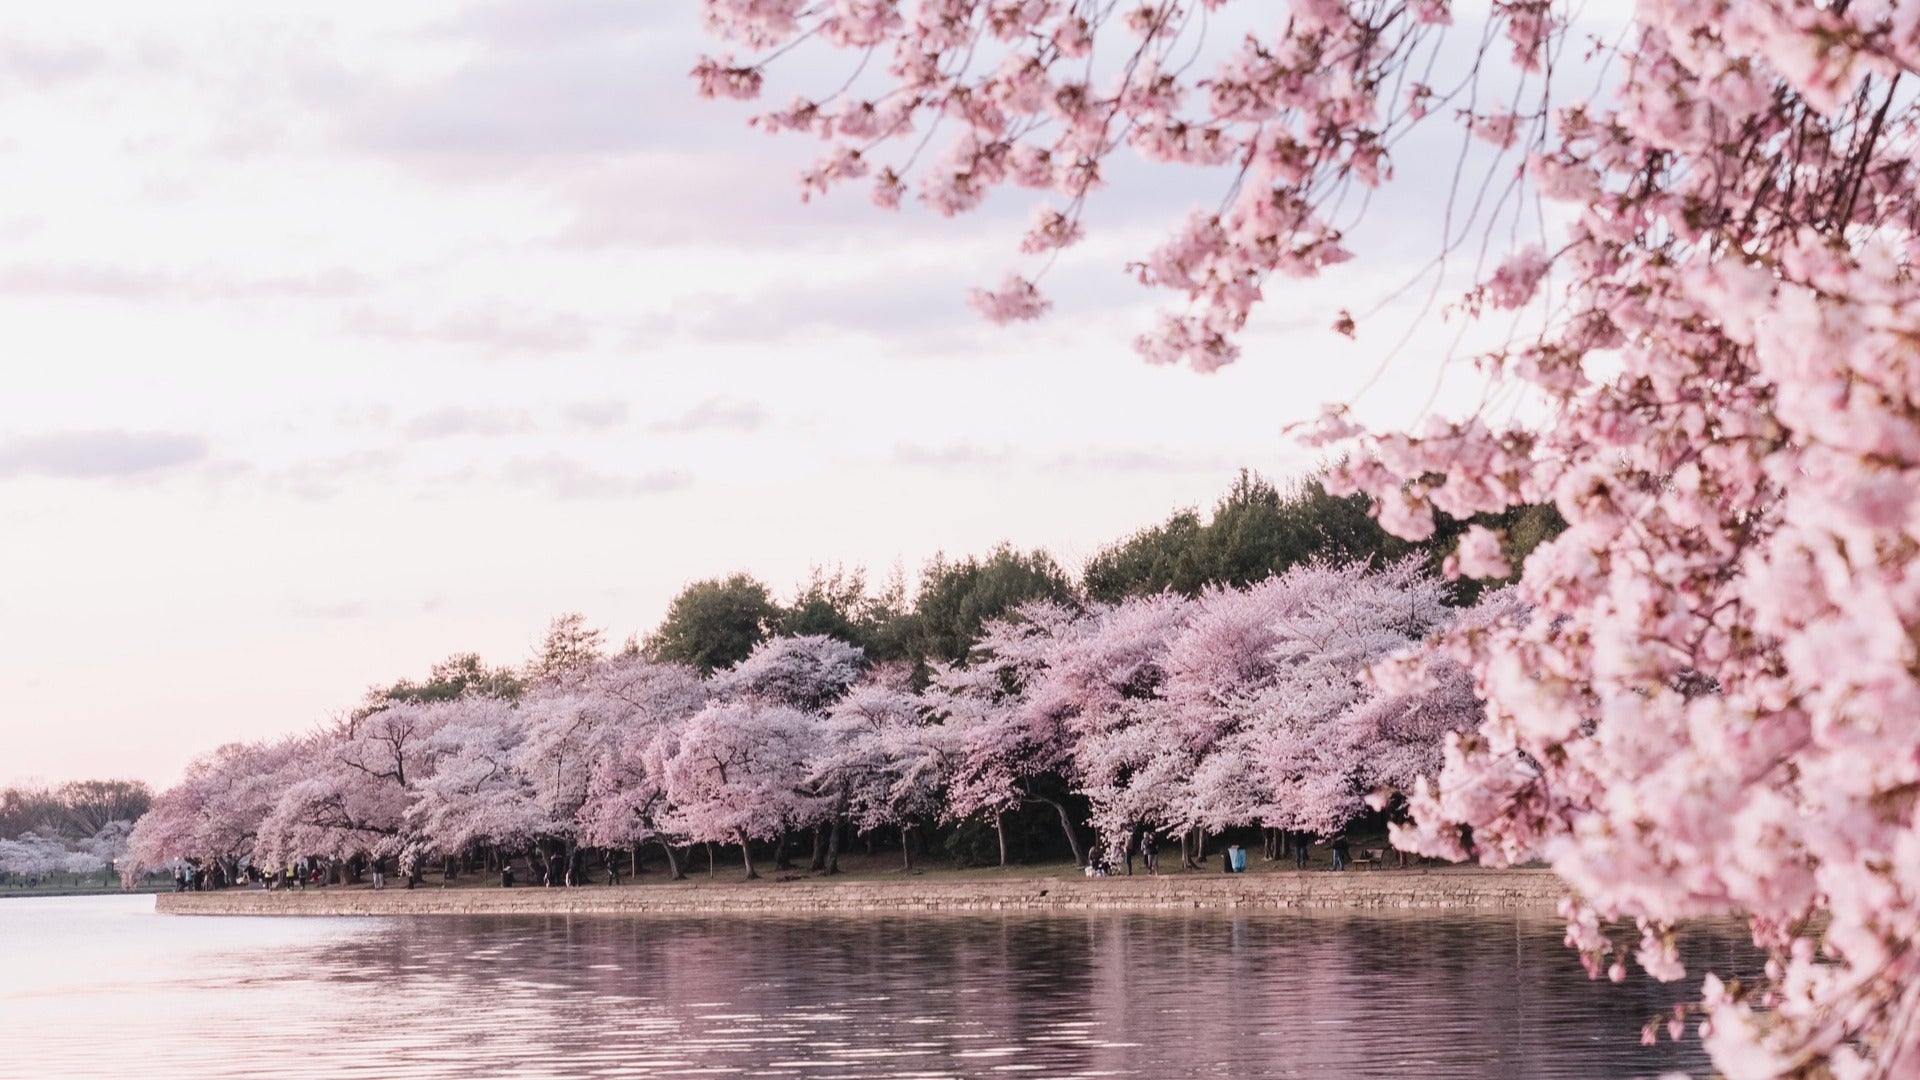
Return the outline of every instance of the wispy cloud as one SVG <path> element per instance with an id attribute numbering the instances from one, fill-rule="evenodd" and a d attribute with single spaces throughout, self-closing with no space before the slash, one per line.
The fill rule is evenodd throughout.
<path id="1" fill-rule="evenodd" d="M 629 407 L 625 401 L 609 399 L 569 403 L 562 408 L 561 415 L 566 426 L 574 430 L 603 431 L 624 425 L 628 421 Z"/>
<path id="2" fill-rule="evenodd" d="M 317 501 L 330 499 L 340 494 L 350 483 L 367 481 L 391 474 L 401 461 L 401 455 L 392 448 L 360 451 L 300 463 L 269 477 L 271 486 L 304 500 Z"/>
<path id="3" fill-rule="evenodd" d="M 895 447 L 892 457 L 894 464 L 914 468 L 970 468 L 1007 465 L 1011 460 L 1011 454 L 1006 448 L 991 448 L 965 443 L 955 443 L 936 446 L 917 444 L 902 444 Z"/>
<path id="4" fill-rule="evenodd" d="M 1050 453 L 1018 450 L 1009 446 L 984 446 L 965 442 L 936 445 L 905 443 L 895 446 L 891 461 L 898 466 L 927 469 L 1021 469 L 1045 472 L 1068 472 L 1102 474 L 1157 473 L 1228 474 L 1241 463 L 1228 454 L 1186 452 L 1157 448 L 1094 448 Z"/>
<path id="5" fill-rule="evenodd" d="M 436 439 L 465 436 L 494 437 L 529 431 L 533 425 L 525 412 L 517 410 L 486 410 L 449 407 L 421 414 L 407 423 L 406 434 L 413 439 Z"/>
<path id="6" fill-rule="evenodd" d="M 273 275 L 227 275 L 205 271 L 187 274 L 128 265 L 84 262 L 49 261 L 0 265 L 0 293 L 27 295 L 69 295 L 125 300 L 190 300 L 213 301 L 238 297 L 335 299 L 364 293 L 372 287 L 369 278 L 355 271 L 338 268 Z"/>
<path id="7" fill-rule="evenodd" d="M 104 69 L 108 63 L 108 56 L 103 50 L 83 45 L 51 45 L 14 42 L 0 47 L 0 77 L 44 90 L 65 83 L 86 78 Z"/>
<path id="8" fill-rule="evenodd" d="M 589 322 L 573 314 L 482 310 L 476 309 L 429 321 L 370 310 L 357 311 L 346 316 L 343 327 L 350 333 L 404 343 L 428 343 L 480 349 L 492 353 L 546 353 L 572 351 L 590 347 L 594 338 Z"/>
<path id="9" fill-rule="evenodd" d="M 690 485 L 692 477 L 678 470 L 663 470 L 634 475 L 620 475 L 597 470 L 573 458 L 554 454 L 535 458 L 520 458 L 509 462 L 504 469 L 505 480 L 517 486 L 543 491 L 561 500 L 618 498 L 662 494 L 683 489 Z"/>
<path id="10" fill-rule="evenodd" d="M 164 471 L 204 461 L 209 451 L 205 438 L 188 434 L 107 430 L 64 432 L 14 438 L 0 443 L 0 476 L 41 476 L 61 478 L 96 478 L 127 477 Z"/>
<path id="11" fill-rule="evenodd" d="M 768 417 L 762 406 L 755 402 L 715 398 L 702 401 L 681 414 L 649 423 L 647 431 L 657 434 L 687 434 L 712 431 L 724 431 L 740 433 L 756 431 L 766 425 Z"/>

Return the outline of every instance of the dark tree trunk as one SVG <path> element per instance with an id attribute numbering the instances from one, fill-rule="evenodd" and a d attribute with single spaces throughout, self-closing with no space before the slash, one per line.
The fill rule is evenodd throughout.
<path id="1" fill-rule="evenodd" d="M 914 869 L 913 861 L 912 828 L 908 825 L 902 825 L 901 830 L 903 857 L 903 869 L 910 872 Z"/>
<path id="2" fill-rule="evenodd" d="M 1008 849 L 1004 826 L 1004 812 L 996 812 L 994 816 L 994 826 L 996 834 L 998 849 L 998 865 L 1003 868 L 1008 865 Z"/>
<path id="3" fill-rule="evenodd" d="M 1076 865 L 1084 867 L 1087 863 L 1087 856 L 1081 840 L 1073 824 L 1068 810 L 1064 804 L 1054 799 L 1042 796 L 1030 796 L 1034 800 L 1050 806 L 1056 810 L 1061 826 L 1070 846 Z"/>
<path id="4" fill-rule="evenodd" d="M 637 842 L 632 845 L 632 864 L 631 875 L 637 876 L 645 871 L 642 860 L 642 845 Z"/>
<path id="5" fill-rule="evenodd" d="M 713 846 L 710 841 L 705 843 L 705 847 L 709 865 L 709 877 L 712 878 L 715 874 L 715 863 Z"/>
<path id="6" fill-rule="evenodd" d="M 750 848 L 750 842 L 744 834 L 738 834 L 738 841 L 743 853 L 743 860 L 745 867 L 745 880 L 754 880 L 759 877 L 753 865 Z"/>
<path id="7" fill-rule="evenodd" d="M 812 847 L 809 868 L 810 872 L 819 872 L 825 869 L 826 863 L 825 832 L 827 827 L 825 823 L 816 823 L 813 830 Z"/>
<path id="8" fill-rule="evenodd" d="M 686 876 L 681 868 L 671 845 L 663 837 L 659 842 L 665 854 L 669 870 L 670 880 L 678 881 L 685 880 Z"/>
<path id="9" fill-rule="evenodd" d="M 789 857 L 789 848 L 791 836 L 791 830 L 783 830 L 777 844 L 775 854 L 775 869 L 782 872 L 794 869 Z"/>
<path id="10" fill-rule="evenodd" d="M 840 871 L 838 864 L 842 833 L 842 828 L 840 819 L 836 818 L 828 825 L 828 842 L 825 871 L 826 875 L 837 875 Z"/>

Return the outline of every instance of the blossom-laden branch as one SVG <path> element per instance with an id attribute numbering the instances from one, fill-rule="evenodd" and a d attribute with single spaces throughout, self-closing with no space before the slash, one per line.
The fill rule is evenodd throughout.
<path id="1" fill-rule="evenodd" d="M 1447 0 L 1292 0 L 1285 15 L 1198 68 L 1190 45 L 1231 0 L 1110 4 L 1059 0 L 704 0 L 710 26 L 757 57 L 702 65 L 708 92 L 756 96 L 774 71 L 764 61 L 797 41 L 884 57 L 885 73 L 762 118 L 859 154 L 893 202 L 910 178 L 936 212 L 964 213 L 1002 184 L 1045 190 L 1075 209 L 1097 192 L 1118 152 L 1218 169 L 1230 193 L 1219 208 L 1196 212 L 1135 266 L 1138 279 L 1182 298 L 1139 343 L 1148 359 L 1211 370 L 1239 356 L 1238 339 L 1274 274 L 1301 277 L 1352 257 L 1342 195 L 1408 175 L 1406 134 L 1421 124 L 1457 122 L 1490 153 L 1524 155 L 1520 181 L 1568 223 L 1564 237 L 1515 243 L 1459 307 L 1472 320 L 1547 300 L 1547 328 L 1481 357 L 1492 400 L 1532 400 L 1518 421 L 1473 414 L 1409 432 L 1366 432 L 1336 409 L 1315 437 L 1348 453 L 1337 484 L 1375 496 L 1382 523 L 1411 540 L 1431 534 L 1436 511 L 1459 518 L 1550 501 L 1571 527 L 1527 558 L 1518 592 L 1533 617 L 1456 626 L 1448 650 L 1488 704 L 1485 724 L 1452 740 L 1438 784 L 1415 794 L 1409 843 L 1497 864 L 1546 857 L 1582 897 L 1569 936 L 1604 971 L 1626 950 L 1592 928 L 1625 917 L 1648 928 L 1636 954 L 1659 976 L 1677 975 L 1661 929 L 1703 913 L 1744 912 L 1774 957 L 1767 979 L 1737 985 L 1708 977 L 1699 1006 L 1717 1069 L 1731 1077 L 1906 1077 L 1920 1072 L 1920 826 L 1920 380 L 1920 177 L 1920 3 L 1789 0 L 1643 0 L 1614 44 L 1584 45 L 1573 4 L 1494 0 L 1478 27 L 1456 26 Z M 1464 85 L 1432 85 L 1428 63 L 1454 34 L 1478 57 Z M 1555 61 L 1572 46 L 1606 69 L 1599 89 L 1569 96 Z M 1450 565 L 1458 574 L 1500 574 L 1497 538 L 1470 535 Z M 945 127 L 945 153 L 929 164 L 904 151 Z M 1039 313 L 1023 294 L 982 306 L 999 318 Z M 1466 237 L 1450 206 L 1442 258 Z M 1353 304 L 1335 326 L 1354 333 Z"/>

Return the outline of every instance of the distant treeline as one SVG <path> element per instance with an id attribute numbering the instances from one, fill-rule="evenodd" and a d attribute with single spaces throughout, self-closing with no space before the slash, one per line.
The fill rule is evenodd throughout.
<path id="1" fill-rule="evenodd" d="M 693 666 L 705 675 L 732 667 L 773 637 L 825 635 L 859 647 L 870 663 L 906 662 L 923 683 L 929 664 L 964 662 L 986 623 L 1032 601 L 1112 603 L 1165 592 L 1196 599 L 1207 586 L 1248 586 L 1310 562 L 1380 568 L 1415 556 L 1435 575 L 1470 523 L 1500 531 L 1508 560 L 1517 569 L 1528 552 L 1566 527 L 1553 507 L 1537 506 L 1462 521 L 1438 515 L 1434 537 L 1418 545 L 1391 536 L 1371 517 L 1365 496 L 1329 494 L 1318 473 L 1282 486 L 1244 470 L 1207 516 L 1187 508 L 1098 550 L 1087 560 L 1077 579 L 1043 548 L 1025 552 L 1004 544 L 983 555 L 959 558 L 937 555 L 924 566 L 911 597 L 900 574 L 876 584 L 860 569 L 819 569 L 783 604 L 768 585 L 745 573 L 695 582 L 682 589 L 653 633 L 627 639 L 622 653 Z M 577 664 L 586 624 L 578 616 L 562 616 L 540 653 L 522 668 L 490 667 L 476 654 L 460 653 L 435 666 L 424 681 L 404 680 L 373 692 L 368 703 L 449 701 L 472 692 L 512 698 L 525 684 Z M 1448 602 L 1464 608 L 1503 582 L 1462 579 L 1448 584 Z"/>
<path id="2" fill-rule="evenodd" d="M 125 780 L 83 780 L 55 786 L 19 786 L 0 789 L 0 881 L 8 884 L 35 883 L 58 873 L 77 875 L 110 869 L 124 857 L 127 838 L 134 822 L 149 811 L 154 796 L 145 783 Z"/>
<path id="3" fill-rule="evenodd" d="M 134 821 L 149 810 L 153 794 L 145 783 L 127 780 L 87 780 L 66 783 L 55 787 L 19 786 L 0 789 L 0 839 L 15 840 L 27 833 L 78 841 L 93 836 L 113 821 Z"/>
<path id="4" fill-rule="evenodd" d="M 1175 837 L 1189 862 L 1212 835 L 1259 826 L 1272 852 L 1280 830 L 1327 837 L 1438 768 L 1444 737 L 1479 722 L 1469 677 L 1442 654 L 1418 654 L 1419 678 L 1398 689 L 1375 689 L 1366 671 L 1454 620 L 1523 617 L 1510 593 L 1483 596 L 1434 572 L 1463 528 L 1453 522 L 1419 548 L 1388 539 L 1356 500 L 1332 496 L 1314 479 L 1283 490 L 1245 473 L 1204 521 L 1187 511 L 1099 551 L 1076 582 L 1046 552 L 999 548 L 982 557 L 931 560 L 910 603 L 899 578 L 874 591 L 859 571 L 819 572 L 786 604 L 746 574 L 687 586 L 657 629 L 608 655 L 602 632 L 574 613 L 556 618 L 532 660 L 509 669 L 458 653 L 425 677 L 376 688 L 349 714 L 310 735 L 224 747 L 197 760 L 133 833 L 128 870 L 192 862 L 223 882 L 301 861 L 347 877 L 392 858 L 413 877 L 430 863 L 471 868 L 517 858 L 570 869 L 589 850 L 611 867 L 621 851 L 656 843 L 674 872 L 690 844 L 734 844 L 749 867 L 758 843 L 784 868 L 790 844 L 811 835 L 815 866 L 830 870 L 843 839 L 891 832 L 908 858 L 933 835 L 958 862 L 1008 861 L 1045 850 L 1049 817 L 1077 861 L 1125 850 L 1144 834 Z M 1558 524 L 1544 513 L 1497 521 L 1514 563 Z"/>

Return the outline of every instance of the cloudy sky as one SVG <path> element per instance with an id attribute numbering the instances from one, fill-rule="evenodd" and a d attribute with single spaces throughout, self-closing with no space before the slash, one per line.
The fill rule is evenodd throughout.
<path id="1" fill-rule="evenodd" d="M 1000 330 L 976 322 L 961 298 L 1013 268 L 1028 198 L 1000 199 L 966 222 L 870 210 L 858 194 L 802 207 L 792 178 L 813 148 L 746 129 L 741 108 L 697 101 L 685 74 L 702 46 L 692 0 L 507 0 L 392 4 L 179 0 L 165 5 L 91 1 L 0 11 L 0 562 L 0 782 L 119 774 L 169 783 L 190 757 L 221 742 L 302 729 L 456 650 L 517 663 L 553 614 L 578 609 L 617 639 L 652 627 L 686 581 L 745 568 L 784 592 L 822 562 L 913 570 L 934 552 L 980 552 L 999 540 L 1052 549 L 1066 564 L 1181 505 L 1208 505 L 1242 465 L 1283 476 L 1312 464 L 1280 428 L 1365 385 L 1386 343 L 1349 343 L 1326 330 L 1350 290 L 1415 253 L 1385 242 L 1349 279 L 1275 291 L 1237 366 L 1212 377 L 1142 365 L 1129 348 L 1157 302 L 1121 271 L 1220 179 L 1128 168 L 1049 282 L 1060 306 L 1048 321 Z M 1417 349 L 1365 403 L 1380 417 L 1405 420 L 1428 406 L 1439 367 Z M 1431 217 L 1438 195 L 1417 185 L 1379 208 L 1395 238 Z"/>

